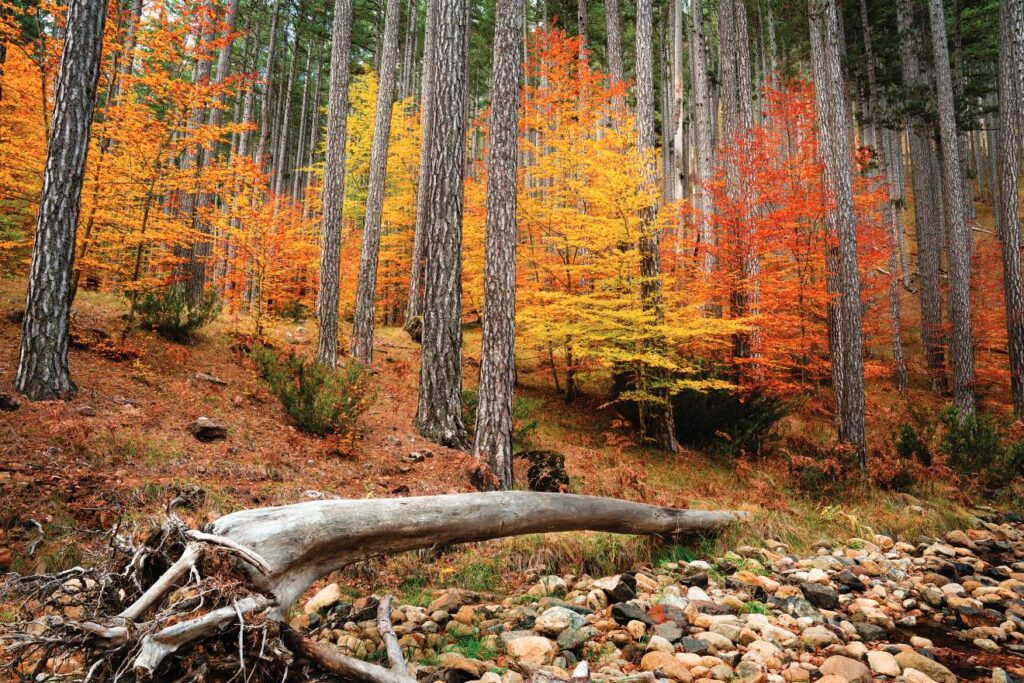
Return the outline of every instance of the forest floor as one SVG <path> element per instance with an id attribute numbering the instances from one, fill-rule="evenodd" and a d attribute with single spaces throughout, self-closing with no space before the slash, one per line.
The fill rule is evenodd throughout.
<path id="1" fill-rule="evenodd" d="M 138 332 L 119 342 L 126 312 L 123 298 L 82 291 L 75 305 L 71 366 L 78 393 L 70 402 L 22 402 L 18 410 L 0 414 L 0 571 L 53 571 L 73 566 L 104 550 L 97 533 L 117 526 L 142 530 L 159 519 L 175 491 L 194 485 L 205 491 L 205 503 L 188 520 L 197 524 L 241 508 L 282 504 L 323 497 L 377 497 L 434 494 L 472 490 L 468 475 L 474 463 L 470 455 L 427 442 L 413 430 L 419 349 L 400 328 L 380 329 L 375 358 L 376 399 L 354 440 L 313 438 L 295 430 L 244 352 L 252 340 L 233 332 L 230 320 L 213 323 L 195 345 L 170 344 L 152 333 Z M 551 389 L 548 374 L 524 358 L 518 394 L 534 399 L 537 425 L 528 445 L 564 453 L 572 491 L 695 508 L 748 510 L 751 522 L 716 539 L 698 539 L 695 550 L 704 553 L 775 538 L 800 551 L 820 542 L 871 532 L 911 539 L 964 526 L 969 502 L 952 482 L 931 482 L 907 495 L 858 484 L 847 487 L 838 501 L 800 492 L 794 467 L 784 456 L 737 465 L 734 460 L 690 450 L 669 456 L 635 442 L 624 419 L 595 395 L 568 406 Z M 352 571 L 351 579 L 362 589 L 457 585 L 471 575 L 494 590 L 509 590 L 524 583 L 539 564 L 550 572 L 613 573 L 650 559 L 660 549 L 650 540 L 604 534 L 557 534 L 499 541 L 465 548 L 416 567 L 416 580 L 409 585 L 409 559 L 382 560 Z M 12 394 L 20 331 L 18 315 L 24 297 L 22 281 L 0 279 L 0 393 Z M 315 344 L 315 326 L 280 323 L 268 328 L 267 341 L 282 352 L 310 353 Z M 783 425 L 804 440 L 829 431 L 827 412 L 810 400 Z M 230 431 L 227 440 L 201 444 L 187 430 L 188 424 L 202 415 L 225 423 Z M 468 384 L 474 384 L 479 331 L 468 328 L 464 369 Z M 224 385 L 197 378 L 197 372 L 218 378 Z M 881 404 L 873 413 L 888 415 L 895 409 Z M 42 540 L 29 554 L 42 528 Z"/>

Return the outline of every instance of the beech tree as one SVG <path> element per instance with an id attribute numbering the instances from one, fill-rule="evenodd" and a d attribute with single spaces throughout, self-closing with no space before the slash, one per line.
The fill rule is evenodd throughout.
<path id="1" fill-rule="evenodd" d="M 332 367 L 337 364 L 341 228 L 345 180 L 345 158 L 349 80 L 349 59 L 352 18 L 352 0 L 337 0 L 334 7 L 327 128 L 327 142 L 324 165 L 324 178 L 322 191 L 323 207 L 320 259 L 320 287 L 317 299 L 317 315 L 320 331 L 316 358 L 320 363 Z"/>
<path id="2" fill-rule="evenodd" d="M 522 0 L 498 0 L 496 5 L 495 28 L 491 81 L 491 105 L 488 159 L 483 329 L 481 348 L 474 450 L 477 458 L 485 457 L 501 488 L 510 489 L 513 483 L 512 456 L 512 404 L 515 375 L 516 256 L 517 226 L 516 220 L 519 96 L 521 62 L 520 55 Z M 580 0 L 581 16 L 585 16 L 585 0 Z"/>
<path id="3" fill-rule="evenodd" d="M 467 446 L 467 434 L 462 415 L 462 331 L 461 254 L 466 103 L 466 0 L 431 0 L 436 14 L 432 49 L 434 82 L 432 88 L 430 112 L 425 124 L 424 138 L 429 138 L 426 175 L 420 180 L 427 193 L 425 246 L 422 345 L 419 397 L 415 424 L 422 435 L 440 444 L 462 448 Z"/>
<path id="4" fill-rule="evenodd" d="M 840 300 L 838 320 L 829 322 L 837 326 L 840 354 L 833 354 L 833 378 L 841 377 L 841 387 L 836 392 L 840 440 L 855 448 L 862 470 L 866 467 L 863 346 L 856 218 L 854 207 L 851 156 L 853 144 L 851 120 L 847 113 L 846 98 L 838 41 L 840 33 L 835 0 L 809 0 L 808 4 L 818 132 L 825 190 L 833 202 L 826 215 L 827 230 L 838 242 L 837 276 Z"/>
<path id="5" fill-rule="evenodd" d="M 952 328 L 949 347 L 953 382 L 953 396 L 956 407 L 965 415 L 975 411 L 975 370 L 971 312 L 971 270 L 970 265 L 972 241 L 965 210 L 964 186 L 954 105 L 952 81 L 946 32 L 945 16 L 942 0 L 927 0 L 929 23 L 931 36 L 941 149 L 942 175 L 948 246 L 947 257 L 949 280 L 949 315 Z"/>
<path id="6" fill-rule="evenodd" d="M 68 9 L 60 66 L 54 90 L 54 106 L 30 268 L 19 359 L 15 382 L 16 389 L 32 400 L 62 399 L 72 395 L 76 388 L 70 377 L 68 354 L 76 232 L 95 101 L 107 7 L 107 3 L 90 0 L 71 0 Z"/>
<path id="7" fill-rule="evenodd" d="M 377 273 L 387 165 L 388 145 L 391 128 L 392 105 L 396 84 L 399 30 L 401 19 L 401 0 L 387 0 L 383 41 L 378 50 L 381 54 L 379 84 L 370 165 L 370 171 L 360 259 L 358 285 L 351 343 L 351 354 L 358 360 L 367 365 L 372 363 Z"/>

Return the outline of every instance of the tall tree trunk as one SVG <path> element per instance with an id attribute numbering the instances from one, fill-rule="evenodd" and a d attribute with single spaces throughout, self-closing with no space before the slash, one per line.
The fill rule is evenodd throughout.
<path id="1" fill-rule="evenodd" d="M 862 23 L 868 85 L 868 111 L 871 128 L 879 154 L 881 177 L 887 188 L 889 201 L 886 206 L 886 216 L 890 226 L 891 246 L 889 263 L 890 273 L 889 297 L 892 326 L 891 335 L 894 366 L 894 376 L 898 389 L 903 393 L 907 388 L 907 372 L 902 343 L 899 268 L 899 255 L 903 229 L 900 205 L 902 198 L 899 192 L 901 181 L 896 179 L 890 151 L 891 138 L 882 127 L 881 120 L 883 103 L 879 93 L 875 71 L 876 65 L 871 22 L 869 17 L 867 0 L 860 0 L 860 17 Z"/>
<path id="2" fill-rule="evenodd" d="M 320 331 L 316 359 L 323 364 L 332 368 L 337 364 L 341 230 L 344 193 L 348 98 L 350 76 L 349 63 L 352 23 L 352 0 L 336 0 L 334 10 L 328 103 L 327 137 L 322 194 L 323 200 L 320 265 L 320 287 L 317 299 L 317 314 Z"/>
<path id="3" fill-rule="evenodd" d="M 432 114 L 434 92 L 435 66 L 435 38 L 437 19 L 436 4 L 428 1 L 426 5 L 422 85 L 420 112 L 421 128 L 421 139 L 417 194 L 416 219 L 414 231 L 410 279 L 406 316 L 406 328 L 410 329 L 421 322 L 422 312 L 424 263 L 427 247 L 426 231 L 429 219 L 429 209 L 427 180 L 432 130 L 428 123 Z"/>
<path id="4" fill-rule="evenodd" d="M 426 244 L 424 282 L 421 371 L 416 426 L 423 436 L 443 445 L 462 448 L 467 446 L 467 437 L 462 415 L 461 253 L 465 140 L 466 92 L 465 45 L 466 0 L 430 0 L 436 11 L 432 54 L 434 78 L 431 109 L 424 136 L 430 140 L 427 174 L 423 182 L 428 193 Z"/>
<path id="5" fill-rule="evenodd" d="M 636 117 L 638 148 L 649 157 L 644 170 L 645 182 L 652 187 L 657 184 L 657 170 L 651 157 L 656 142 L 654 99 L 653 22 L 652 0 L 637 0 L 636 39 Z M 664 324 L 660 255 L 660 235 L 657 223 L 657 204 L 642 209 L 639 242 L 641 279 L 641 300 L 643 308 L 651 315 L 653 326 L 658 327 Z M 660 447 L 670 452 L 678 450 L 670 395 L 662 385 L 668 379 L 660 369 L 649 367 L 643 370 L 649 373 L 651 390 L 658 402 L 649 408 L 647 424 L 640 424 L 644 435 L 654 438 Z M 664 341 L 656 331 L 648 341 L 652 353 L 664 352 Z"/>
<path id="6" fill-rule="evenodd" d="M 932 42 L 942 156 L 948 247 L 948 260 L 951 329 L 950 356 L 952 369 L 954 402 L 963 415 L 972 414 L 975 409 L 975 373 L 971 313 L 971 235 L 964 209 L 964 187 L 954 106 L 944 12 L 942 0 L 927 0 Z"/>
<path id="7" fill-rule="evenodd" d="M 282 93 L 283 113 L 278 125 L 277 139 L 278 147 L 275 157 L 275 181 L 273 189 L 276 196 L 280 197 L 284 192 L 288 170 L 288 154 L 289 132 L 292 107 L 292 93 L 297 72 L 297 66 L 299 58 L 300 40 L 299 27 L 301 20 L 301 16 L 296 22 L 296 34 L 294 42 L 286 86 Z"/>
<path id="8" fill-rule="evenodd" d="M 273 88 L 273 74 L 276 55 L 278 27 L 280 16 L 280 6 L 281 0 L 274 0 L 272 11 L 272 18 L 269 33 L 267 59 L 264 74 L 264 88 L 261 106 L 260 131 L 256 153 L 256 160 L 262 167 L 266 163 L 265 159 L 270 141 L 271 127 L 271 116 Z"/>
<path id="9" fill-rule="evenodd" d="M 852 138 L 851 121 L 848 115 L 838 40 L 839 33 L 836 0 L 809 0 L 811 51 L 814 75 L 818 133 L 825 191 L 834 201 L 826 216 L 826 227 L 830 235 L 838 238 L 838 262 L 841 311 L 839 318 L 842 359 L 839 367 L 832 367 L 833 376 L 842 375 L 842 400 L 840 404 L 840 439 L 856 450 L 861 469 L 866 469 L 866 455 L 863 352 L 860 288 L 852 178 Z"/>
<path id="10" fill-rule="evenodd" d="M 1024 111 L 1024 92 L 1020 78 L 1024 70 L 1024 8 L 1018 0 L 1000 0 L 1000 22 L 998 91 L 999 105 L 998 154 L 999 205 L 998 209 L 1004 273 L 1004 290 L 1012 396 L 1015 415 L 1024 417 L 1024 288 L 1021 270 L 1021 209 L 1019 197 Z"/>
<path id="11" fill-rule="evenodd" d="M 589 39 L 589 17 L 587 0 L 577 0 L 577 25 L 578 35 L 580 39 L 580 55 L 582 59 L 587 54 Z"/>
<path id="12" fill-rule="evenodd" d="M 515 376 L 515 298 L 517 226 L 516 222 L 519 92 L 521 73 L 520 45 L 523 0 L 497 0 L 491 82 L 491 109 L 489 127 L 483 328 L 481 348 L 474 450 L 477 459 L 485 457 L 501 488 L 511 490 L 513 482 L 512 453 L 512 405 Z"/>
<path id="13" fill-rule="evenodd" d="M 672 174 L 672 182 L 673 186 L 672 197 L 678 200 L 684 197 L 684 188 L 688 189 L 689 179 L 689 151 L 687 147 L 685 84 L 683 64 L 684 36 L 684 16 L 682 10 L 683 0 L 671 0 L 670 4 L 673 17 L 670 60 L 671 76 L 672 128 L 672 144 L 674 167 Z M 679 225 L 684 224 L 680 220 Z M 676 236 L 681 239 L 681 235 Z"/>
<path id="14" fill-rule="evenodd" d="M 351 344 L 351 354 L 366 366 L 372 363 L 378 261 L 385 188 L 388 148 L 395 88 L 398 47 L 398 37 L 401 20 L 401 0 L 387 0 L 384 24 L 383 45 L 377 50 L 381 53 L 380 76 L 370 163 L 366 206 Z"/>
<path id="15" fill-rule="evenodd" d="M 54 108 L 33 247 L 15 388 L 32 400 L 62 399 L 74 394 L 76 388 L 70 377 L 68 353 L 75 238 L 100 65 L 103 35 L 108 3 L 89 0 L 71 0 L 68 8 L 64 45 L 54 92 Z"/>
<path id="16" fill-rule="evenodd" d="M 416 26 L 418 16 L 419 4 L 418 0 L 407 0 L 406 11 L 405 31 L 402 46 L 401 77 L 399 81 L 399 90 L 398 99 L 403 100 L 412 95 L 412 85 L 413 79 L 412 75 L 415 58 Z"/>
<path id="17" fill-rule="evenodd" d="M 932 127 L 919 112 L 913 112 L 908 121 L 908 137 L 910 153 L 918 263 L 922 342 L 933 391 L 940 394 L 946 392 L 947 384 L 945 370 L 945 348 L 943 334 L 940 273 L 943 220 L 940 195 L 934 190 L 937 186 L 937 163 L 932 140 Z M 905 86 L 912 91 L 929 92 L 929 85 L 924 77 L 918 57 L 920 34 L 914 20 L 909 0 L 898 0 L 897 13 L 900 37 L 900 55 L 902 78 Z"/>
<path id="18" fill-rule="evenodd" d="M 702 13 L 702 0 L 691 0 L 691 10 L 693 27 L 690 49 L 692 76 L 692 92 L 694 115 L 694 138 L 695 172 L 694 204 L 696 209 L 697 235 L 697 252 L 700 257 L 700 266 L 707 281 L 715 268 L 715 257 L 713 248 L 716 242 L 712 220 L 713 207 L 709 184 L 712 170 L 714 112 L 712 105 L 706 52 L 705 31 Z"/>
<path id="19" fill-rule="evenodd" d="M 302 172 L 301 170 L 304 166 L 307 117 L 309 102 L 310 82 L 312 78 L 311 68 L 312 64 L 312 44 L 307 48 L 306 63 L 303 73 L 304 74 L 300 109 L 298 133 L 296 139 L 296 149 L 294 157 L 292 182 L 290 193 L 295 200 L 300 199 L 299 189 L 301 185 Z"/>
<path id="20" fill-rule="evenodd" d="M 622 82 L 625 78 L 623 52 L 622 19 L 621 0 L 605 0 L 605 5 L 608 71 L 613 80 Z"/>

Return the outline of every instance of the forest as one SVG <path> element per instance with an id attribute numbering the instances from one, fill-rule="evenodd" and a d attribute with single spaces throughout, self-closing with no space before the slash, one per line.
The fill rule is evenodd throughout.
<path id="1" fill-rule="evenodd" d="M 0 0 L 0 497 L 0 676 L 20 680 L 346 680 L 360 683 L 769 682 L 1024 680 L 1024 284 L 1021 260 L 1021 179 L 1024 160 L 1024 0 Z"/>

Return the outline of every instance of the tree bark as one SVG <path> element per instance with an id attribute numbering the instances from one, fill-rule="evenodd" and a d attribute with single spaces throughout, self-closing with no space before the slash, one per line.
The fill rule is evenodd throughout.
<path id="1" fill-rule="evenodd" d="M 461 257 L 466 101 L 466 0 L 431 0 L 436 12 L 432 51 L 434 76 L 432 99 L 424 137 L 429 138 L 428 163 L 424 186 L 427 191 L 425 250 L 421 370 L 416 426 L 423 436 L 440 444 L 460 448 L 467 447 L 467 435 L 462 416 L 462 329 Z"/>
<path id="2" fill-rule="evenodd" d="M 605 0 L 606 31 L 607 35 L 607 62 L 609 73 L 613 80 L 621 82 L 625 79 L 624 69 L 622 27 L 621 0 Z"/>
<path id="3" fill-rule="evenodd" d="M 589 38 L 589 16 L 587 0 L 577 0 L 577 32 L 580 39 L 580 53 L 581 59 L 587 54 Z"/>
<path id="4" fill-rule="evenodd" d="M 432 130 L 428 125 L 433 107 L 435 68 L 435 37 L 437 18 L 436 4 L 428 1 L 426 7 L 421 101 L 420 105 L 421 139 L 417 194 L 416 221 L 414 231 L 410 279 L 406 316 L 406 328 L 421 323 L 422 311 L 424 262 L 426 253 L 427 241 L 425 234 L 429 217 L 428 192 L 428 172 Z"/>
<path id="5" fill-rule="evenodd" d="M 300 30 L 301 20 L 301 15 L 296 21 L 296 33 L 292 48 L 292 52 L 285 90 L 281 93 L 283 113 L 277 127 L 277 140 L 278 146 L 275 156 L 273 192 L 279 198 L 285 191 L 288 168 L 288 151 L 290 124 L 292 113 L 292 93 L 296 76 L 301 42 Z"/>
<path id="6" fill-rule="evenodd" d="M 946 34 L 945 17 L 942 0 L 927 0 L 933 52 L 942 157 L 948 249 L 949 297 L 952 332 L 950 347 L 954 402 L 962 414 L 967 415 L 975 411 L 975 372 L 971 314 L 971 235 L 964 209 L 964 185 L 961 165 Z"/>
<path id="7" fill-rule="evenodd" d="M 281 0 L 274 0 L 272 11 L 272 18 L 269 32 L 267 58 L 264 75 L 264 91 L 261 106 L 260 131 L 256 153 L 256 161 L 261 167 L 266 163 L 265 158 L 270 140 L 271 126 L 271 112 L 273 89 L 273 74 L 276 55 L 278 27 L 280 16 L 280 6 Z"/>
<path id="8" fill-rule="evenodd" d="M 345 177 L 345 155 L 347 127 L 348 93 L 350 76 L 349 67 L 352 21 L 352 0 L 336 0 L 332 30 L 332 47 L 328 104 L 327 137 L 322 194 L 323 200 L 320 265 L 320 287 L 317 299 L 317 314 L 320 331 L 316 359 L 330 368 L 337 364 L 338 351 L 340 256 L 342 217 Z"/>
<path id="9" fill-rule="evenodd" d="M 932 140 L 932 128 L 919 112 L 913 112 L 907 120 L 914 205 L 916 244 L 917 242 L 922 343 L 924 347 L 925 359 L 934 392 L 940 394 L 946 392 L 945 349 L 943 330 L 940 275 L 942 235 L 944 231 L 940 196 L 935 190 L 937 186 L 937 165 Z M 919 43 L 919 31 L 913 20 L 912 11 L 908 0 L 898 0 L 897 13 L 900 37 L 900 55 L 902 78 L 905 86 L 911 91 L 931 93 L 918 59 Z"/>
<path id="10" fill-rule="evenodd" d="M 704 276 L 707 281 L 716 267 L 713 247 L 716 243 L 712 219 L 713 207 L 709 184 L 711 179 L 712 157 L 714 151 L 713 130 L 713 114 L 707 61 L 704 22 L 702 14 L 702 0 L 691 0 L 691 10 L 693 27 L 690 49 L 692 76 L 692 94 L 694 114 L 694 138 L 695 172 L 694 203 L 696 210 L 697 234 L 697 253 Z"/>
<path id="11" fill-rule="evenodd" d="M 76 230 L 98 80 L 107 3 L 88 0 L 71 0 L 68 8 L 64 45 L 54 92 L 54 107 L 31 262 L 15 388 L 32 400 L 63 399 L 76 392 L 70 377 L 68 352 Z"/>
<path id="12" fill-rule="evenodd" d="M 1012 398 L 1015 415 L 1024 417 L 1024 288 L 1021 271 L 1021 209 L 1019 197 L 1024 111 L 1024 92 L 1020 76 L 1024 69 L 1024 8 L 1018 0 L 1000 0 L 999 70 L 998 79 L 999 127 L 997 133 L 998 143 L 999 220 L 1004 276 L 1004 290 Z"/>
<path id="13" fill-rule="evenodd" d="M 510 489 L 513 484 L 512 451 L 512 406 L 515 377 L 515 301 L 517 226 L 516 222 L 519 98 L 521 74 L 520 44 L 523 0 L 497 0 L 491 82 L 491 110 L 489 128 L 483 327 L 481 348 L 474 450 L 477 459 L 485 457 L 501 488 Z"/>
<path id="14" fill-rule="evenodd" d="M 355 316 L 352 329 L 351 350 L 353 357 L 368 366 L 372 363 L 376 294 L 376 286 L 389 140 L 396 79 L 398 48 L 398 37 L 401 20 L 401 0 L 387 0 L 385 13 L 379 82 L 370 164 L 367 196 L 356 298 Z"/>
<path id="15" fill-rule="evenodd" d="M 840 439 L 855 449 L 862 470 L 866 468 L 866 440 L 865 435 L 863 346 L 861 318 L 860 282 L 852 178 L 852 129 L 847 110 L 838 39 L 840 34 L 835 0 L 809 0 L 812 65 L 814 73 L 817 126 L 825 190 L 833 203 L 826 214 L 826 230 L 838 240 L 838 272 L 841 307 L 838 321 L 842 352 L 841 365 L 832 368 L 833 376 L 842 376 L 842 400 L 839 406 Z"/>

